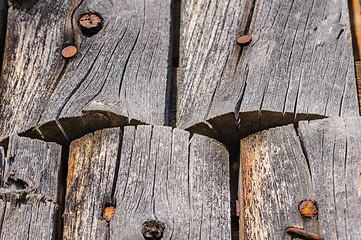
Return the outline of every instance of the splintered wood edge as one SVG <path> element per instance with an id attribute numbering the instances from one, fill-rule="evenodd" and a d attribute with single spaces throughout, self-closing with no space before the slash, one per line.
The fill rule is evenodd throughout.
<path id="1" fill-rule="evenodd" d="M 299 121 L 310 120 L 314 120 L 328 118 L 327 116 L 323 116 L 312 114 L 297 114 L 295 118 L 294 113 L 286 113 L 267 111 L 252 111 L 248 112 L 240 112 L 238 118 L 236 119 L 234 112 L 232 112 L 217 116 L 197 123 L 189 127 L 184 128 L 192 134 L 195 133 L 213 138 L 227 145 L 228 146 L 236 144 L 239 140 L 257 132 L 269 129 L 271 128 L 284 126 L 292 123 L 297 125 Z"/>

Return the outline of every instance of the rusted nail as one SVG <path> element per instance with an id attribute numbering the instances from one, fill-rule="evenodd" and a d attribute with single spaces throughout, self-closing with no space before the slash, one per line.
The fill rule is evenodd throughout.
<path id="1" fill-rule="evenodd" d="M 317 216 L 318 212 L 317 205 L 315 202 L 309 200 L 305 200 L 301 202 L 299 206 L 299 210 L 302 217 L 307 218 L 312 218 L 316 216 Z"/>
<path id="2" fill-rule="evenodd" d="M 110 207 L 106 207 L 104 210 L 103 215 L 104 220 L 109 221 L 107 222 L 111 221 L 114 216 L 115 210 L 116 209 L 112 206 L 108 206 Z"/>
<path id="3" fill-rule="evenodd" d="M 157 240 L 162 238 L 163 236 L 164 228 L 164 224 L 159 222 L 155 220 L 149 220 L 145 222 L 144 221 L 142 228 L 142 233 L 145 239 L 148 240 Z"/>
<path id="4" fill-rule="evenodd" d="M 294 237 L 295 237 L 308 240 L 324 240 L 324 239 L 315 234 L 309 232 L 302 229 L 296 228 L 288 228 L 286 231 L 286 232 Z"/>
<path id="5" fill-rule="evenodd" d="M 83 15 L 82 15 L 79 20 L 79 24 L 84 35 L 89 36 L 93 35 L 97 33 L 102 29 L 103 25 L 103 21 L 102 17 L 98 14 L 94 13 L 87 13 Z"/>
<path id="6" fill-rule="evenodd" d="M 62 52 L 62 56 L 67 59 L 71 58 L 76 55 L 77 51 L 77 48 L 74 46 L 70 46 L 72 45 L 68 46 L 64 48 L 63 48 Z"/>
<path id="7" fill-rule="evenodd" d="M 241 36 L 241 37 L 237 39 L 237 43 L 242 46 L 247 45 L 252 41 L 252 37 L 249 35 L 245 35 Z"/>

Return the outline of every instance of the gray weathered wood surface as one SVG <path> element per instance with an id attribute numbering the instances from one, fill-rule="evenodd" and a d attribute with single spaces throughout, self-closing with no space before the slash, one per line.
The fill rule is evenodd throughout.
<path id="1" fill-rule="evenodd" d="M 171 0 L 161 1 L 116 1 L 112 0 L 102 1 L 79 1 L 73 0 L 59 1 L 39 0 L 33 5 L 18 8 L 14 5 L 9 8 L 5 61 L 0 85 L 2 97 L 0 107 L 1 122 L 0 126 L 1 140 L 13 133 L 19 133 L 29 130 L 28 135 L 34 135 L 39 138 L 64 142 L 100 128 L 112 126 L 122 126 L 129 122 L 143 122 L 162 125 L 168 123 L 168 79 L 170 79 L 171 43 L 170 25 L 171 17 Z M 104 28 L 92 37 L 83 36 L 78 25 L 78 18 L 85 12 L 95 12 L 100 14 L 104 20 Z M 78 54 L 70 60 L 63 59 L 61 55 L 62 47 L 68 42 L 78 47 Z"/>
<path id="2" fill-rule="evenodd" d="M 112 204 L 113 200 L 113 186 L 115 179 L 116 167 L 119 162 L 119 149 L 121 145 L 121 140 L 122 134 L 119 128 L 114 128 L 91 133 L 74 141 L 70 145 L 68 166 L 67 187 L 65 201 L 64 224 L 63 239 L 107 239 L 108 229 L 108 225 L 106 221 L 101 218 L 106 204 Z"/>
<path id="3" fill-rule="evenodd" d="M 292 226 L 299 227 L 319 235 L 326 239 L 361 239 L 361 226 L 360 210 L 361 198 L 360 187 L 361 161 L 359 161 L 361 140 L 361 118 L 331 118 L 324 120 L 317 120 L 309 122 L 301 121 L 298 130 L 300 138 L 292 125 L 273 129 L 252 135 L 241 141 L 241 166 L 239 199 L 241 199 L 242 207 L 240 223 L 241 233 L 241 239 L 292 239 L 285 233 L 285 229 Z M 317 202 L 319 212 L 318 219 L 308 220 L 302 219 L 298 210 L 299 203 L 303 200 L 312 200 Z"/>
<path id="4" fill-rule="evenodd" d="M 55 239 L 57 229 L 56 225 L 58 210 L 58 194 L 59 172 L 61 157 L 61 146 L 54 143 L 47 143 L 37 140 L 33 140 L 26 138 L 22 138 L 15 135 L 10 137 L 9 145 L 6 158 L 2 148 L 0 149 L 1 171 L 0 206 L 0 239 Z"/>
<path id="5" fill-rule="evenodd" d="M 258 130 L 290 123 L 297 120 L 319 118 L 325 116 L 355 116 L 359 115 L 349 21 L 347 5 L 335 0 L 307 0 L 285 1 L 281 0 L 271 1 L 258 0 L 236 1 L 204 1 L 182 0 L 180 58 L 180 81 L 178 101 L 178 127 L 227 140 L 232 135 L 236 135 L 235 122 L 237 117 L 241 138 Z M 234 41 L 243 34 L 252 34 L 253 42 L 247 46 L 241 47 Z"/>
<path id="6" fill-rule="evenodd" d="M 1 69 L 3 57 L 4 46 L 6 29 L 7 13 L 7 1 L 5 0 L 0 0 L 0 75 L 1 73 Z"/>
<path id="7" fill-rule="evenodd" d="M 321 233 L 325 239 L 361 239 L 361 208 L 361 162 L 360 158 L 361 154 L 361 118 L 336 118 L 309 122 L 300 122 L 299 129 L 300 138 L 304 146 L 305 151 L 309 164 L 313 190 L 319 206 L 319 226 Z"/>
<path id="8" fill-rule="evenodd" d="M 119 128 L 99 131 L 72 142 L 70 149 L 68 184 L 64 218 L 65 227 L 64 239 L 106 239 L 108 232 L 110 239 L 143 239 L 141 231 L 143 223 L 149 220 L 157 220 L 165 225 L 163 239 L 230 239 L 229 180 L 228 153 L 225 147 L 218 142 L 207 137 L 195 135 L 190 139 L 189 133 L 181 130 L 158 126 L 125 127 L 122 142 Z M 103 210 L 108 205 L 115 205 L 115 215 L 108 225 L 102 217 Z"/>

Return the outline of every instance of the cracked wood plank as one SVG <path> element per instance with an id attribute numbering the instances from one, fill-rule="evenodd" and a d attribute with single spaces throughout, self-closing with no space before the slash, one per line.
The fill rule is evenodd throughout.
<path id="1" fill-rule="evenodd" d="M 240 221 L 241 239 L 291 239 L 290 235 L 286 234 L 285 229 L 292 226 L 301 228 L 321 236 L 325 239 L 360 239 L 361 232 L 359 227 L 361 223 L 359 207 L 361 203 L 360 183 L 361 164 L 359 160 L 361 125 L 361 118 L 332 118 L 324 120 L 317 120 L 309 122 L 303 121 L 299 123 L 299 137 L 293 125 L 277 128 L 255 134 L 241 140 L 241 165 L 239 197 L 242 204 Z M 311 200 L 317 202 L 318 210 L 318 219 L 302 219 L 297 207 L 302 200 Z"/>
<path id="2" fill-rule="evenodd" d="M 107 239 L 108 229 L 108 224 L 102 217 L 104 208 L 108 204 L 114 205 L 113 200 L 113 186 L 119 160 L 120 149 L 122 134 L 119 128 L 114 128 L 91 133 L 70 143 L 68 166 L 67 187 L 65 200 L 64 223 L 63 239 Z"/>
<path id="3" fill-rule="evenodd" d="M 57 230 L 56 226 L 58 210 L 58 194 L 61 154 L 61 146 L 54 143 L 46 143 L 39 140 L 32 140 L 28 138 L 23 138 L 13 134 L 10 139 L 6 158 L 4 155 L 4 150 L 0 148 L 1 172 L 0 205 L 0 239 L 55 239 Z"/>
<path id="4" fill-rule="evenodd" d="M 18 8 L 14 5 L 9 8 L 5 61 L 0 85 L 2 100 L 0 107 L 1 122 L 0 126 L 1 140 L 13 133 L 22 133 L 49 141 L 68 142 L 89 132 L 102 128 L 140 122 L 163 125 L 168 123 L 168 82 L 170 78 L 171 44 L 170 38 L 171 20 L 171 0 L 162 1 L 158 0 L 136 1 L 123 0 L 119 1 L 110 0 L 104 1 L 95 0 L 87 1 L 68 0 L 60 2 L 45 0 L 39 0 L 29 6 L 22 6 Z M 104 26 L 96 35 L 89 37 L 82 35 L 78 22 L 81 15 L 88 12 L 96 12 L 103 18 Z M 61 57 L 61 50 L 68 42 L 77 47 L 78 52 L 73 59 L 66 60 Z"/>
<path id="5" fill-rule="evenodd" d="M 361 118 L 336 118 L 320 121 L 300 122 L 299 129 L 300 138 L 304 146 L 305 152 L 309 163 L 313 189 L 319 206 L 319 225 L 321 232 L 325 239 L 361 239 L 361 210 L 359 206 L 361 206 L 361 163 L 360 159 L 361 153 Z"/>
<path id="6" fill-rule="evenodd" d="M 225 147 L 218 142 L 207 137 L 195 135 L 190 139 L 190 134 L 182 130 L 159 126 L 127 126 L 121 139 L 120 129 L 111 129 L 99 131 L 85 136 L 71 143 L 70 151 L 68 183 L 64 220 L 65 225 L 64 239 L 108 239 L 133 239 L 144 239 L 142 235 L 142 224 L 148 220 L 156 220 L 165 225 L 163 239 L 192 239 L 196 238 L 207 239 L 213 238 L 220 239 L 230 239 L 230 206 L 228 153 Z M 102 217 L 103 211 L 106 206 L 115 206 L 115 214 L 109 225 Z"/>
<path id="7" fill-rule="evenodd" d="M 163 239 L 230 239 L 230 206 L 228 153 L 225 147 L 218 142 L 209 138 L 195 134 L 190 140 L 189 133 L 181 130 L 157 126 L 138 126 L 137 129 L 130 127 L 125 128 L 118 178 L 114 197 L 117 204 L 114 220 L 110 222 L 110 239 L 143 239 L 141 232 L 142 224 L 148 220 L 156 220 L 165 225 Z"/>
<path id="8" fill-rule="evenodd" d="M 348 11 L 347 4 L 341 4 L 335 0 L 314 0 L 272 1 L 256 0 L 240 1 L 201 1 L 188 0 L 182 1 L 180 59 L 180 81 L 178 101 L 178 112 L 177 127 L 208 135 L 224 141 L 238 141 L 237 126 L 239 135 L 243 137 L 256 131 L 305 119 L 313 119 L 328 116 L 355 116 L 359 114 Z M 251 34 L 253 39 L 250 45 L 241 47 L 234 41 L 243 34 Z"/>

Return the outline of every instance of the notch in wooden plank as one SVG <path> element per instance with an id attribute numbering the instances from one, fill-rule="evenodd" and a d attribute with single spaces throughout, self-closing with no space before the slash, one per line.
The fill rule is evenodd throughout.
<path id="1" fill-rule="evenodd" d="M 252 0 L 239 2 L 227 1 L 214 2 L 186 0 L 182 2 L 180 58 L 180 81 L 178 103 L 178 127 L 217 138 L 225 142 L 237 141 L 241 137 L 268 128 L 287 124 L 301 120 L 309 120 L 332 116 L 355 116 L 359 115 L 349 19 L 347 4 L 340 4 L 334 1 L 321 0 L 316 3 L 312 0 L 302 1 L 264 1 Z M 252 43 L 246 46 L 239 46 L 235 41 L 244 33 L 252 36 Z"/>
<path id="2" fill-rule="evenodd" d="M 13 7 L 9 7 L 5 60 L 0 87 L 2 99 L 0 113 L 3 117 L 0 126 L 1 140 L 14 133 L 18 133 L 51 141 L 66 143 L 85 134 L 99 129 L 129 124 L 147 123 L 164 125 L 168 123 L 168 99 L 167 94 L 171 70 L 171 0 L 161 1 L 102 1 L 94 0 L 85 2 L 68 0 L 63 2 L 39 1 L 26 11 Z M 98 14 L 103 19 L 103 28 L 94 36 L 84 36 L 78 23 L 80 17 L 89 12 Z M 65 59 L 61 56 L 62 49 L 69 45 L 76 47 L 78 52 L 73 58 Z"/>

